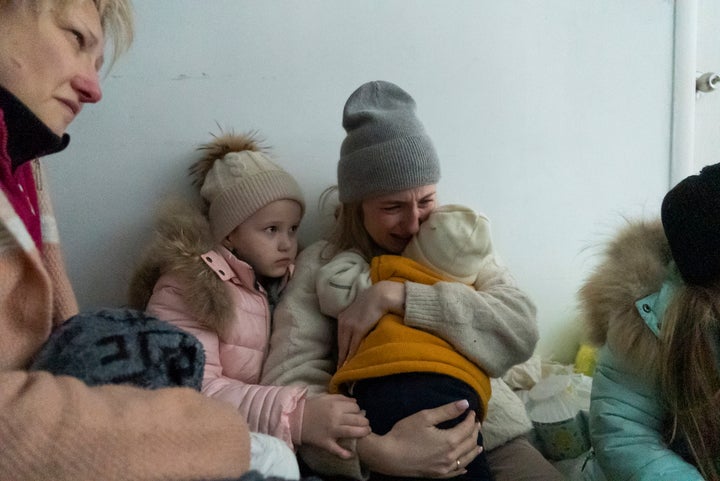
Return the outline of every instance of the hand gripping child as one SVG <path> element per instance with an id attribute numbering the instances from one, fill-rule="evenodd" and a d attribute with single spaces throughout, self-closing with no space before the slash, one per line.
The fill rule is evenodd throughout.
<path id="1" fill-rule="evenodd" d="M 479 419 L 485 418 L 491 389 L 488 375 L 447 342 L 432 333 L 405 326 L 401 316 L 390 313 L 382 317 L 374 328 L 359 345 L 356 352 L 343 361 L 330 383 L 330 392 L 347 392 L 355 397 L 366 414 L 374 433 L 387 433 L 396 422 L 418 411 L 466 398 Z M 369 265 L 359 253 L 352 251 L 341 252 L 322 268 L 318 277 L 317 290 L 321 309 L 327 316 L 336 317 L 349 305 L 363 289 L 383 280 L 400 282 L 409 281 L 430 284 L 438 282 L 457 282 L 480 287 L 485 281 L 483 274 L 494 272 L 498 268 L 493 252 L 488 219 L 466 207 L 458 205 L 445 205 L 432 212 L 400 256 L 386 255 L 374 257 Z M 485 453 L 481 453 L 467 467 L 467 472 L 458 479 L 492 480 Z M 464 419 L 465 414 L 438 427 L 444 428 L 452 427 Z M 482 433 L 477 444 L 482 445 Z"/>

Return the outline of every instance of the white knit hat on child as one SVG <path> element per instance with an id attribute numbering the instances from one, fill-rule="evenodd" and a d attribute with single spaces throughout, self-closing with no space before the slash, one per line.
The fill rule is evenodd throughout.
<path id="1" fill-rule="evenodd" d="M 208 151 L 205 158 L 193 165 L 190 170 L 196 177 L 195 184 L 200 186 L 200 193 L 208 206 L 208 217 L 213 237 L 219 243 L 239 225 L 261 208 L 276 200 L 286 199 L 298 202 L 304 212 L 304 199 L 299 186 L 293 177 L 272 161 L 251 135 L 238 135 L 230 134 L 218 138 L 213 142 L 204 145 L 200 149 Z"/>
<path id="2" fill-rule="evenodd" d="M 488 218 L 465 206 L 450 204 L 436 208 L 421 225 L 419 231 L 411 240 L 403 251 L 403 255 L 457 281 L 469 284 L 475 281 L 482 264 L 488 255 L 492 253 L 492 243 Z"/>

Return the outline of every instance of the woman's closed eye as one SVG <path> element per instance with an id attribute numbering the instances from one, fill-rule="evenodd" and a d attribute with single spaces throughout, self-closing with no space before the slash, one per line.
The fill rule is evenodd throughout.
<path id="1" fill-rule="evenodd" d="M 78 48 L 81 49 L 85 48 L 86 44 L 87 44 L 85 35 L 77 29 L 69 28 L 68 30 L 69 34 L 73 36 L 74 40 L 76 43 Z"/>

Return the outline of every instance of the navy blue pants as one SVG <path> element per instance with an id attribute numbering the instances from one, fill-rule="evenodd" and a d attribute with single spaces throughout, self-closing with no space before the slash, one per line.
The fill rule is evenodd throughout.
<path id="1" fill-rule="evenodd" d="M 353 386 L 352 393 L 359 405 L 365 412 L 374 433 L 382 435 L 390 431 L 395 423 L 408 416 L 423 410 L 437 407 L 455 401 L 466 399 L 470 405 L 468 409 L 480 415 L 481 409 L 477 393 L 467 384 L 446 374 L 422 373 L 405 373 L 357 381 Z M 466 468 L 468 473 L 451 479 L 479 481 L 493 480 L 484 450 Z M 467 411 L 454 419 L 441 423 L 437 427 L 443 429 L 452 428 L 465 419 Z M 371 480 L 409 480 L 426 478 L 402 478 L 372 473 Z M 483 444 L 482 434 L 478 433 L 478 446 Z"/>

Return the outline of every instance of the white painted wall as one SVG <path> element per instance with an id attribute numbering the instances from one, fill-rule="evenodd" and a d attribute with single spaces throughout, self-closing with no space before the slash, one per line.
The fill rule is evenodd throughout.
<path id="1" fill-rule="evenodd" d="M 698 93 L 695 104 L 696 112 L 694 156 L 694 172 L 699 171 L 703 166 L 720 162 L 720 88 L 708 93 Z M 698 4 L 697 75 L 708 72 L 715 73 L 720 73 L 720 31 L 718 27 L 720 23 L 720 3 L 716 0 L 699 0 Z"/>
<path id="2" fill-rule="evenodd" d="M 541 335 L 540 353 L 563 361 L 573 357 L 576 346 L 575 291 L 594 263 L 596 249 L 625 217 L 654 214 L 667 187 L 670 144 L 674 2 L 666 0 L 453 0 L 303 0 L 137 0 L 137 39 L 130 53 L 120 60 L 104 82 L 104 101 L 87 109 L 71 128 L 72 144 L 65 152 L 46 161 L 70 272 L 83 308 L 122 304 L 133 260 L 150 235 L 152 210 L 158 199 L 171 192 L 191 192 L 185 170 L 195 157 L 194 148 L 217 131 L 216 123 L 240 131 L 257 128 L 274 147 L 274 155 L 303 185 L 310 209 L 300 232 L 305 243 L 317 238 L 321 222 L 315 201 L 323 189 L 333 183 L 342 131 L 341 110 L 348 95 L 363 82 L 380 78 L 398 83 L 416 98 L 420 115 L 435 142 L 444 168 L 439 192 L 443 203 L 466 203 L 491 217 L 496 245 L 521 285 L 538 304 Z"/>

